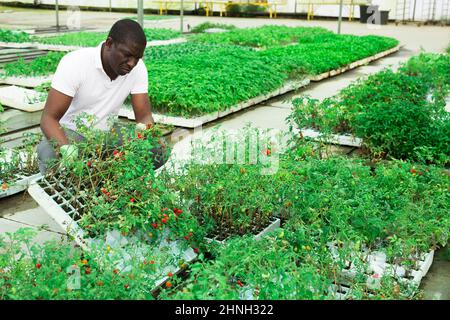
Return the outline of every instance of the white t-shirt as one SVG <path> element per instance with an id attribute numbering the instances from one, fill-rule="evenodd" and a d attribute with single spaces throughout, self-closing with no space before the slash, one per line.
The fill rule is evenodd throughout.
<path id="1" fill-rule="evenodd" d="M 95 115 L 97 121 L 94 123 L 94 127 L 103 130 L 108 130 L 108 118 L 112 116 L 117 117 L 119 110 L 130 93 L 133 94 L 148 93 L 148 76 L 146 67 L 141 58 L 137 64 L 129 73 L 123 76 L 118 76 L 113 82 L 108 76 L 103 68 L 101 60 L 101 50 L 103 41 L 100 45 L 94 48 L 85 48 L 71 52 L 64 56 L 61 60 L 53 77 L 52 84 L 52 88 L 66 95 L 73 97 L 71 104 L 66 112 L 60 120 L 60 125 L 76 131 L 75 119 L 80 113 L 84 112 L 91 115 Z"/>

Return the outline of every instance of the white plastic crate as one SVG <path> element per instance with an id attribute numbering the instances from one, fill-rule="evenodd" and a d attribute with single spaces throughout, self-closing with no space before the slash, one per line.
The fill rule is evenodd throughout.
<path id="1" fill-rule="evenodd" d="M 230 114 L 255 105 L 272 98 L 288 92 L 309 85 L 309 79 L 303 79 L 305 80 L 294 81 L 290 81 L 284 84 L 282 87 L 271 92 L 242 102 L 223 111 L 217 111 L 201 116 L 193 118 L 176 117 L 153 113 L 154 122 L 188 128 L 195 128 Z M 127 119 L 135 120 L 135 116 L 133 110 L 129 107 L 123 106 L 119 112 L 119 116 L 129 118 Z"/>
<path id="2" fill-rule="evenodd" d="M 0 104 L 13 108 L 28 112 L 32 112 L 42 110 L 44 107 L 47 94 L 39 92 L 33 90 L 15 86 L 6 86 L 0 88 Z"/>

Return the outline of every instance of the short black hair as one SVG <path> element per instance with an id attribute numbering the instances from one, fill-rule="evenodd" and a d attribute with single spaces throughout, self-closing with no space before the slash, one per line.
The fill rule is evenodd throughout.
<path id="1" fill-rule="evenodd" d="M 108 35 L 110 37 L 116 42 L 124 44 L 127 43 L 135 43 L 141 45 L 145 47 L 147 42 L 145 34 L 142 28 L 139 23 L 130 19 L 123 19 L 114 23 Z"/>

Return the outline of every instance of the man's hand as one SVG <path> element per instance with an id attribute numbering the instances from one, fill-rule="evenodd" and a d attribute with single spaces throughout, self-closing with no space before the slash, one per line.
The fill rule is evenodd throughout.
<path id="1" fill-rule="evenodd" d="M 67 144 L 60 147 L 61 160 L 61 164 L 62 166 L 66 166 L 71 163 L 75 161 L 78 157 L 78 149 L 76 145 Z"/>

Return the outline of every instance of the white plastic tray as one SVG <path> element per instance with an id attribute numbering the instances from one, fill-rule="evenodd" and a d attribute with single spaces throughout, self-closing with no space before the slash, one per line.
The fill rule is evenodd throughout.
<path id="1" fill-rule="evenodd" d="M 29 176 L 19 175 L 17 175 L 15 181 L 9 185 L 7 189 L 5 190 L 0 189 L 0 198 L 1 198 L 16 194 L 23 191 L 27 189 L 30 184 L 34 181 L 42 177 L 40 173 Z"/>
<path id="2" fill-rule="evenodd" d="M 334 134 L 330 136 L 330 137 L 326 139 L 322 137 L 322 134 L 318 131 L 310 129 L 304 129 L 300 130 L 296 129 L 295 128 L 294 133 L 301 133 L 304 137 L 308 137 L 314 140 L 319 141 L 323 141 L 327 143 L 334 144 L 342 145 L 344 146 L 361 147 L 363 142 L 362 138 L 355 137 L 351 135 L 338 135 Z"/>
<path id="3" fill-rule="evenodd" d="M 6 86 L 0 88 L 0 104 L 13 108 L 28 112 L 32 112 L 42 110 L 44 107 L 46 94 L 29 89 L 27 89 L 15 86 Z"/>
<path id="4" fill-rule="evenodd" d="M 0 84 L 16 85 L 17 86 L 28 87 L 33 88 L 39 86 L 44 83 L 46 82 L 50 82 L 52 79 L 52 75 L 47 76 L 31 77 L 2 77 L 0 74 Z"/>
<path id="5" fill-rule="evenodd" d="M 27 189 L 30 184 L 41 177 L 41 173 L 37 173 L 32 175 L 25 175 L 20 173 L 15 175 L 14 182 L 8 183 L 8 189 L 4 190 L 0 188 L 0 198 L 1 198 L 16 194 L 23 191 Z M 5 154 L 0 160 L 0 162 L 10 162 L 13 156 L 13 150 L 7 149 Z M 28 156 L 23 152 L 19 152 L 19 156 L 22 162 L 26 162 Z M 0 180 L 0 186 L 4 183 Z M 35 153 L 34 156 L 38 156 Z"/>

